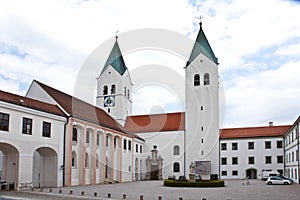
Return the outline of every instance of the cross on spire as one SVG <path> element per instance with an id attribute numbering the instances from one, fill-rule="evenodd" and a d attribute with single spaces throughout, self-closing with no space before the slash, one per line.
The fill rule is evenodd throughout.
<path id="1" fill-rule="evenodd" d="M 204 17 L 200 15 L 201 16 L 197 18 L 200 20 L 199 25 L 202 26 L 202 20 Z"/>
<path id="2" fill-rule="evenodd" d="M 118 35 L 119 31 L 118 30 L 115 32 L 116 36 L 115 35 L 116 41 L 118 39 Z"/>

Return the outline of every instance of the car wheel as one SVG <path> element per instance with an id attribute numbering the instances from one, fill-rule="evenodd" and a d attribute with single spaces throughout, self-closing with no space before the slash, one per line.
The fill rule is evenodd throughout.
<path id="1" fill-rule="evenodd" d="M 272 185 L 272 182 L 269 181 L 267 184 L 270 185 Z"/>
<path id="2" fill-rule="evenodd" d="M 288 182 L 284 182 L 284 185 L 288 185 Z"/>

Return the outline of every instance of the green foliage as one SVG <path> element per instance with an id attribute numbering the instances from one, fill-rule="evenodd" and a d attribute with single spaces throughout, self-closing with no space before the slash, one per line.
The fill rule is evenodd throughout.
<path id="1" fill-rule="evenodd" d="M 225 183 L 224 180 L 205 180 L 193 182 L 190 182 L 186 180 L 185 181 L 179 180 L 164 180 L 164 186 L 175 187 L 224 187 Z"/>

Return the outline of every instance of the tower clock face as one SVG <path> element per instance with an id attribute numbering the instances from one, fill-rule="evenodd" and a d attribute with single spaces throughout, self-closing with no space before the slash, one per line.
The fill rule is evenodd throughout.
<path id="1" fill-rule="evenodd" d="M 104 107 L 111 107 L 115 106 L 115 97 L 113 96 L 105 96 L 104 99 Z"/>

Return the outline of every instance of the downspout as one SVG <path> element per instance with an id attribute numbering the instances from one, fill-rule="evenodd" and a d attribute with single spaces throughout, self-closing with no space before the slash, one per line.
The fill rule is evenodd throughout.
<path id="1" fill-rule="evenodd" d="M 68 116 L 66 121 L 64 125 L 64 131 L 63 146 L 64 144 L 63 151 L 63 187 L 65 187 L 65 155 L 66 149 L 65 151 L 66 145 L 66 133 L 67 125 L 69 121 L 69 118 L 71 117 Z"/>
<path id="2" fill-rule="evenodd" d="M 186 129 L 184 129 L 184 176 L 187 177 L 186 174 Z"/>
<path id="3" fill-rule="evenodd" d="M 297 156 L 296 154 L 298 161 L 298 167 L 297 171 L 298 183 L 300 183 L 299 173 L 300 163 L 299 155 L 300 151 L 299 153 L 300 148 L 299 145 L 299 121 L 296 125 L 296 130 L 297 140 L 298 154 Z"/>

